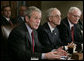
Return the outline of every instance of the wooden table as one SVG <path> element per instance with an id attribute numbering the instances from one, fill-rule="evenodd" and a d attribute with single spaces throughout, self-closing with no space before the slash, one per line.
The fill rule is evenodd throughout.
<path id="1" fill-rule="evenodd" d="M 71 57 L 71 59 L 78 60 L 83 60 L 83 53 L 73 53 Z"/>

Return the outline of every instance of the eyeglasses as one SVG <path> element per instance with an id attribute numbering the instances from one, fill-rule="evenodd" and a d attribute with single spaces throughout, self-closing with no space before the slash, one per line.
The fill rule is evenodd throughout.
<path id="1" fill-rule="evenodd" d="M 72 15 L 72 17 L 76 17 L 80 18 L 80 16 L 76 15 Z"/>
<path id="2" fill-rule="evenodd" d="M 62 16 L 56 15 L 54 16 L 50 16 L 53 17 L 60 18 Z"/>

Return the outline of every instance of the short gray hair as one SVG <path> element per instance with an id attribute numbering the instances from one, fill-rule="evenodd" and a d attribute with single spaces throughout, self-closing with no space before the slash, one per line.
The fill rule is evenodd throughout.
<path id="1" fill-rule="evenodd" d="M 30 18 L 32 16 L 32 12 L 35 11 L 39 12 L 40 14 L 41 12 L 42 11 L 38 8 L 34 6 L 29 6 L 31 7 L 27 7 L 29 8 L 23 13 Z"/>
<path id="2" fill-rule="evenodd" d="M 46 19 L 48 19 L 50 15 L 51 17 L 52 15 L 51 16 L 52 11 L 56 10 L 60 11 L 56 8 L 49 8 L 46 12 Z"/>
<path id="3" fill-rule="evenodd" d="M 74 10 L 78 10 L 81 15 L 81 10 L 77 7 L 70 7 L 69 11 L 67 12 L 69 13 L 73 13 Z"/>
<path id="4" fill-rule="evenodd" d="M 51 8 L 47 10 L 47 17 L 51 16 L 51 12 L 54 10 L 59 10 L 56 8 Z"/>

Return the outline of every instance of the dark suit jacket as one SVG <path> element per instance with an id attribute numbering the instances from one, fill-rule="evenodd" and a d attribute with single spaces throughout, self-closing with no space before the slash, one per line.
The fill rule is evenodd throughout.
<path id="1" fill-rule="evenodd" d="M 71 34 L 70 30 L 70 26 L 68 22 L 67 18 L 66 18 L 62 20 L 61 23 L 58 27 L 60 32 L 61 40 L 62 40 L 64 45 L 66 45 L 71 42 L 72 42 Z M 84 41 L 83 40 L 81 36 L 80 29 L 79 29 L 77 24 L 74 24 L 74 35 L 75 33 L 74 37 L 74 41 L 76 44 L 80 44 Z"/>
<path id="2" fill-rule="evenodd" d="M 47 23 L 43 24 L 45 25 L 40 26 L 38 30 L 37 29 L 38 33 L 38 37 L 41 44 L 45 47 L 46 47 L 45 51 L 46 49 L 46 52 L 52 51 L 51 50 L 59 48 L 62 44 L 61 45 L 61 41 L 59 37 L 59 32 L 57 28 L 54 28 L 56 29 L 52 32 L 54 33 L 51 33 L 50 29 Z"/>
<path id="3" fill-rule="evenodd" d="M 35 45 L 35 52 L 33 55 L 32 49 L 33 51 L 32 46 L 30 42 L 30 38 L 29 33 L 24 23 L 21 24 L 12 30 L 12 31 L 9 36 L 8 41 L 8 51 L 10 55 L 10 56 L 14 61 L 14 59 L 17 60 L 25 60 L 32 59 L 30 58 L 34 56 L 39 58 L 40 59 L 41 58 L 41 54 L 42 50 L 41 51 L 42 47 L 41 49 L 42 46 L 39 44 L 37 35 L 36 31 L 34 31 L 34 35 Z M 37 54 L 37 52 L 38 52 L 38 53 Z"/>
<path id="4" fill-rule="evenodd" d="M 79 20 L 78 24 L 81 30 L 83 30 L 83 22 L 82 24 L 81 20 Z"/>
<path id="5" fill-rule="evenodd" d="M 11 25 L 6 19 L 5 17 L 1 16 L 0 24 L 3 25 Z M 11 18 L 10 19 L 13 24 L 15 24 L 14 20 L 15 19 Z"/>
<path id="6" fill-rule="evenodd" d="M 22 23 L 26 21 L 22 21 L 24 20 L 20 17 L 22 16 L 18 16 L 15 20 L 17 21 L 17 24 L 21 24 Z"/>

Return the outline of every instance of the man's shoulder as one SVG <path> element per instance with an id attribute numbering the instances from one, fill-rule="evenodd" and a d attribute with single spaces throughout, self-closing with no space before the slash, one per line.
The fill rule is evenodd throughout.
<path id="1" fill-rule="evenodd" d="M 13 30 L 14 31 L 19 31 L 17 32 L 24 31 L 26 27 L 25 24 L 18 24 L 20 25 L 16 25 Z"/>
<path id="2" fill-rule="evenodd" d="M 44 33 L 49 31 L 49 28 L 47 23 L 45 23 L 39 27 L 37 31 L 40 33 Z"/>
<path id="3" fill-rule="evenodd" d="M 3 21 L 7 19 L 3 16 L 1 16 L 1 20 Z"/>
<path id="4" fill-rule="evenodd" d="M 62 25 L 67 26 L 68 24 L 68 20 L 66 16 L 64 19 L 63 18 L 60 25 L 61 25 L 64 26 Z"/>
<path id="5" fill-rule="evenodd" d="M 65 22 L 68 21 L 66 16 L 65 18 L 63 18 L 61 22 Z"/>

